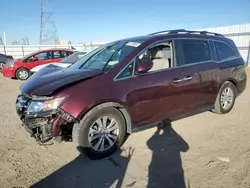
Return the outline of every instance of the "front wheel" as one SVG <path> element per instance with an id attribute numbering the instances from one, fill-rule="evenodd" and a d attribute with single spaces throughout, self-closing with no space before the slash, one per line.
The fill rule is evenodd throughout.
<path id="1" fill-rule="evenodd" d="M 236 93 L 236 88 L 232 82 L 228 81 L 227 81 L 221 87 L 216 99 L 214 112 L 220 114 L 224 114 L 229 113 L 232 109 L 234 105 L 236 99 L 237 91 Z"/>
<path id="2" fill-rule="evenodd" d="M 125 139 L 126 131 L 125 120 L 123 116 L 119 110 L 113 107 L 107 107 L 100 109 L 95 109 L 88 114 L 82 119 L 80 123 L 76 123 L 73 128 L 72 137 L 73 135 L 73 141 L 77 144 L 79 151 L 87 156 L 91 159 L 98 159 L 106 157 L 110 155 L 118 149 L 123 143 Z"/>
<path id="3" fill-rule="evenodd" d="M 23 68 L 19 69 L 18 69 L 16 73 L 16 75 L 17 79 L 22 80 L 27 80 L 29 77 L 29 71 L 27 69 Z"/>

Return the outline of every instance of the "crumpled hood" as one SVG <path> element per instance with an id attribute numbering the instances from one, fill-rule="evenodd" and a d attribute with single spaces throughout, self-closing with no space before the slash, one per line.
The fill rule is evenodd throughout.
<path id="1" fill-rule="evenodd" d="M 68 68 L 62 69 L 44 68 L 46 69 L 42 69 L 29 78 L 20 88 L 22 92 L 30 95 L 41 96 L 46 96 L 50 95 L 56 90 L 68 84 L 70 84 L 90 77 L 102 74 L 102 70 L 90 70 L 78 69 Z"/>

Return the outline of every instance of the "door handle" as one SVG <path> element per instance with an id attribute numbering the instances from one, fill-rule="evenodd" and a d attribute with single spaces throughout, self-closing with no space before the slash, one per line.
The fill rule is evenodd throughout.
<path id="1" fill-rule="evenodd" d="M 178 83 L 191 80 L 194 78 L 191 76 L 187 76 L 179 79 L 174 79 L 173 81 L 174 83 Z"/>
<path id="2" fill-rule="evenodd" d="M 185 81 L 188 81 L 193 79 L 193 77 L 191 76 L 187 76 L 183 78 Z"/>
<path id="3" fill-rule="evenodd" d="M 173 82 L 175 83 L 179 83 L 184 81 L 183 77 L 182 79 L 174 79 Z"/>

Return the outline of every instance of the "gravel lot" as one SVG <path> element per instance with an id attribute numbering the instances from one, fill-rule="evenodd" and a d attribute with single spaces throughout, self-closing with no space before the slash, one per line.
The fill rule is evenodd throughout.
<path id="1" fill-rule="evenodd" d="M 15 112 L 15 101 L 21 81 L 7 79 L 0 76 L 0 111 L 1 115 L 0 128 L 0 187 L 63 187 L 67 188 L 72 187 L 84 187 L 88 188 L 95 187 L 99 188 L 106 187 L 159 187 L 170 188 L 174 187 L 215 188 L 250 188 L 250 182 L 250 86 L 237 100 L 234 109 L 228 115 L 219 115 L 207 112 L 173 122 L 171 126 L 166 126 L 159 131 L 155 128 L 133 134 L 127 141 L 123 147 L 122 151 L 117 153 L 110 157 L 99 161 L 90 161 L 85 157 L 80 155 L 72 143 L 56 143 L 50 146 L 39 146 L 36 143 L 21 126 L 20 122 Z M 250 77 L 250 72 L 248 69 L 248 77 Z"/>

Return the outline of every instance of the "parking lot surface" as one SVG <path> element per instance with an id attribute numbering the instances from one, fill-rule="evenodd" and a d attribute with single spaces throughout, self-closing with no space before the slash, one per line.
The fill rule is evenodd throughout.
<path id="1" fill-rule="evenodd" d="M 169 188 L 178 187 L 182 188 L 186 187 L 197 188 L 250 188 L 250 91 L 249 82 L 247 89 L 237 100 L 234 108 L 228 115 L 219 115 L 209 112 L 207 112 L 173 122 L 159 129 L 153 128 L 131 135 L 123 146 L 121 151 L 116 153 L 110 157 L 102 160 L 92 161 L 79 154 L 72 143 L 56 143 L 52 145 L 44 146 L 40 146 L 28 134 L 21 125 L 21 123 L 15 112 L 15 100 L 20 86 L 23 82 L 16 80 L 7 79 L 1 76 L 0 77 L 0 187 L 84 187 L 88 188 L 95 187 L 99 188 L 106 187 L 159 187 Z M 248 77 L 250 77 L 250 72 L 248 69 Z"/>

